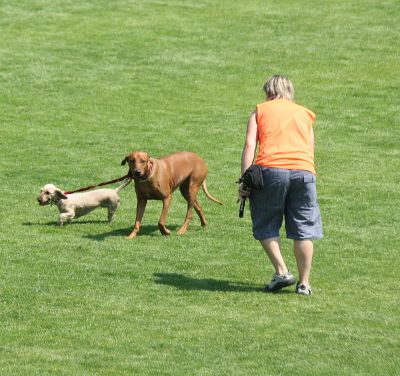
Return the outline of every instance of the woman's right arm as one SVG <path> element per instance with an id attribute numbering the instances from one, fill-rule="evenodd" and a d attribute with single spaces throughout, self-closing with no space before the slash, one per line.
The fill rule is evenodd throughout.
<path id="1" fill-rule="evenodd" d="M 242 153 L 241 168 L 241 175 L 252 165 L 255 158 L 255 154 L 257 145 L 258 137 L 257 132 L 256 111 L 253 111 L 249 118 L 247 127 L 245 143 L 243 149 Z"/>
<path id="2" fill-rule="evenodd" d="M 256 111 L 254 111 L 250 116 L 248 122 L 245 142 L 242 153 L 241 168 L 241 175 L 252 165 L 255 158 L 255 154 L 257 145 L 258 136 L 257 132 Z M 246 197 L 251 193 L 248 191 L 243 189 L 243 183 L 239 183 L 239 197 Z"/>

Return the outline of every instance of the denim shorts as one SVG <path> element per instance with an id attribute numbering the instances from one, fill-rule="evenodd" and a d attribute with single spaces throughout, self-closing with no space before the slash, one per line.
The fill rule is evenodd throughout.
<path id="1" fill-rule="evenodd" d="M 279 237 L 279 233 L 284 219 L 287 238 L 297 240 L 308 240 L 319 239 L 323 237 L 321 217 L 319 206 L 317 201 L 316 180 L 316 176 L 310 172 L 301 170 L 290 170 L 275 168 L 267 168 L 263 167 L 263 180 L 264 186 L 262 190 L 256 190 L 252 191 L 249 198 L 251 215 L 253 226 L 253 234 L 256 240 L 263 240 L 274 237 Z"/>

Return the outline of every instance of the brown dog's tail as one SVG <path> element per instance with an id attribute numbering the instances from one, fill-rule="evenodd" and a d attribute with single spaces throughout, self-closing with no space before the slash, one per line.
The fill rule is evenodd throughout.
<path id="1" fill-rule="evenodd" d="M 207 188 L 206 181 L 204 180 L 202 184 L 202 188 L 207 198 L 221 205 L 223 205 L 223 203 L 214 197 L 210 194 Z"/>
<path id="2" fill-rule="evenodd" d="M 130 178 L 128 178 L 124 183 L 115 189 L 116 193 L 119 194 L 119 192 L 123 189 L 129 184 L 131 183 L 132 179 Z"/>

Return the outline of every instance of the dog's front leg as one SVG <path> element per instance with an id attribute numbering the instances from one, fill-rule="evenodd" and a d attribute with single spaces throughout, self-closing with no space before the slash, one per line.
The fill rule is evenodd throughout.
<path id="1" fill-rule="evenodd" d="M 163 236 L 164 235 L 170 235 L 171 231 L 167 229 L 166 225 L 166 221 L 167 215 L 170 205 L 172 198 L 172 194 L 164 199 L 163 200 L 163 207 L 161 215 L 159 221 L 158 225 L 159 229 Z"/>
<path id="2" fill-rule="evenodd" d="M 58 225 L 63 225 L 65 223 L 69 222 L 75 217 L 75 213 L 73 212 L 64 212 L 59 215 L 59 218 Z"/>
<path id="3" fill-rule="evenodd" d="M 138 199 L 137 203 L 137 207 L 135 223 L 133 228 L 127 239 L 132 239 L 136 236 L 139 231 L 144 212 L 147 204 L 147 200 L 145 199 Z"/>

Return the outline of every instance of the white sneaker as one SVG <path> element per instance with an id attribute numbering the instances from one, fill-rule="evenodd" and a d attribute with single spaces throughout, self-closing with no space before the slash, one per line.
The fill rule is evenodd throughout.
<path id="1" fill-rule="evenodd" d="M 272 292 L 277 291 L 285 287 L 291 286 L 292 285 L 296 283 L 296 281 L 293 275 L 289 272 L 289 271 L 282 275 L 275 274 L 272 279 L 270 283 L 265 286 L 264 291 L 267 292 Z"/>
<path id="2" fill-rule="evenodd" d="M 296 292 L 297 294 L 306 295 L 311 295 L 311 287 L 310 285 L 300 284 L 298 283 L 296 286 Z"/>

